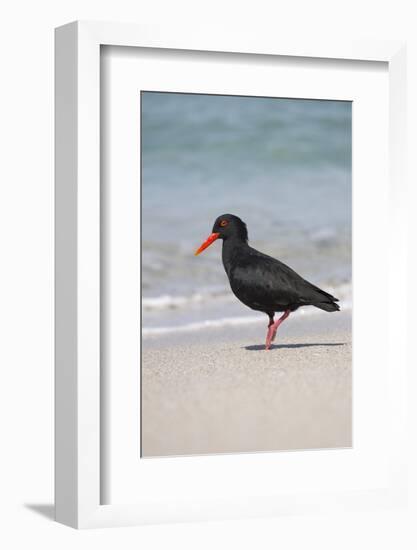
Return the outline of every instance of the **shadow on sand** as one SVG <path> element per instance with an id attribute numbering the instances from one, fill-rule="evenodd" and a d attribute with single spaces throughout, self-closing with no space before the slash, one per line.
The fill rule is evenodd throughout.
<path id="1" fill-rule="evenodd" d="M 343 342 L 337 342 L 335 343 L 311 343 L 289 344 L 283 344 L 271 345 L 270 351 L 280 349 L 294 349 L 312 347 L 326 347 L 343 346 L 346 344 Z M 244 349 L 251 351 L 256 351 L 265 350 L 265 344 L 260 345 L 253 345 L 245 346 Z"/>

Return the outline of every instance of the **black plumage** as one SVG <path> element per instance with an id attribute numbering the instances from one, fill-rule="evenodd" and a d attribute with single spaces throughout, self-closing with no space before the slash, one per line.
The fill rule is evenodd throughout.
<path id="1" fill-rule="evenodd" d="M 304 279 L 288 266 L 280 261 L 260 252 L 249 246 L 247 229 L 245 223 L 237 216 L 230 214 L 224 214 L 216 219 L 213 227 L 212 234 L 196 253 L 198 254 L 218 238 L 223 240 L 222 258 L 224 267 L 228 277 L 232 291 L 241 302 L 252 309 L 266 313 L 269 318 L 267 341 L 266 347 L 269 348 L 279 325 L 290 313 L 302 306 L 313 306 L 328 312 L 338 311 L 340 309 L 337 303 L 338 299 Z M 283 316 L 274 322 L 274 312 L 284 312 Z"/>

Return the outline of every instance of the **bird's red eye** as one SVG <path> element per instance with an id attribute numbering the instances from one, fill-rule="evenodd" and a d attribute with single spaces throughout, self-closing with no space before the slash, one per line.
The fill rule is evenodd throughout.
<path id="1" fill-rule="evenodd" d="M 227 220 L 223 220 L 220 222 L 220 226 L 223 227 L 227 226 L 228 225 L 228 221 Z"/>

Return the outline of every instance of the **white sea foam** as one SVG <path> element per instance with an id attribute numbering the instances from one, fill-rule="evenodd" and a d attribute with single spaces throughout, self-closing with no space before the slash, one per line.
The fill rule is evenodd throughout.
<path id="1" fill-rule="evenodd" d="M 146 327 L 142 329 L 142 335 L 144 338 L 179 332 L 191 332 L 206 329 L 210 329 L 226 327 L 232 327 L 253 324 L 263 322 L 264 324 L 265 320 L 261 315 L 225 317 L 216 319 L 212 319 L 172 326 L 150 327 Z M 324 314 L 324 312 L 316 308 L 311 307 L 309 308 L 302 308 L 292 314 L 299 316 L 311 316 Z M 340 302 L 341 311 L 352 310 L 352 303 L 349 298 Z"/>
<path id="2" fill-rule="evenodd" d="M 160 311 L 172 309 L 179 309 L 198 304 L 201 304 L 210 301 L 214 299 L 218 299 L 226 301 L 230 301 L 230 291 L 224 290 L 208 290 L 206 291 L 194 293 L 188 296 L 175 296 L 166 294 L 150 298 L 143 298 L 142 303 L 143 309 L 147 311 Z"/>
<path id="3" fill-rule="evenodd" d="M 250 324 L 258 322 L 262 319 L 261 318 L 245 316 L 247 317 L 230 317 L 203 321 L 168 327 L 160 327 L 144 328 L 141 335 L 145 337 L 179 332 L 190 332 L 210 328 L 219 328 L 229 326 L 236 326 Z"/>

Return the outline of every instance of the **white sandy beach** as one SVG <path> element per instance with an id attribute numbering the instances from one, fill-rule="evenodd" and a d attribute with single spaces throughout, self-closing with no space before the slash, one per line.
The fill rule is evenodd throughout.
<path id="1" fill-rule="evenodd" d="M 245 326 L 203 330 L 144 338 L 142 353 L 142 456 L 156 456 L 350 447 L 351 443 L 351 316 L 349 312 L 334 314 L 320 314 L 309 316 L 294 315 L 280 327 L 275 345 L 268 353 L 264 349 L 265 323 L 256 323 Z"/>

